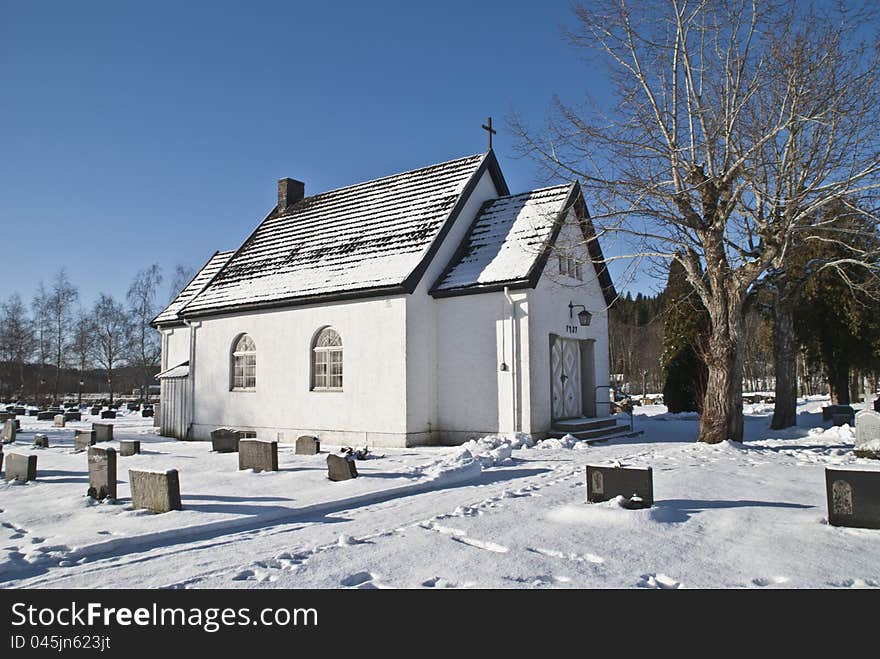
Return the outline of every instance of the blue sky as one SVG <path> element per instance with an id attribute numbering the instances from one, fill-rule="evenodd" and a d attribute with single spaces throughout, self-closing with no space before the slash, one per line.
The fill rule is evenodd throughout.
<path id="1" fill-rule="evenodd" d="M 513 192 L 544 185 L 533 162 L 514 159 L 514 140 L 505 122 L 515 110 L 536 126 L 544 119 L 553 93 L 573 102 L 603 86 L 603 79 L 562 36 L 562 28 L 574 21 L 569 2 L 332 2 L 53 2 L 0 0 L 0 150 L 0 218 L 4 248 L 0 266 L 0 300 L 16 290 L 28 299 L 41 278 L 48 282 L 63 264 L 87 304 L 103 291 L 122 297 L 135 271 L 157 261 L 168 275 L 177 263 L 199 266 L 217 249 L 236 248 L 274 204 L 276 180 L 285 175 L 305 181 L 307 195 L 485 150 L 486 136 L 479 126 L 491 114 L 499 131 L 494 146 Z"/>

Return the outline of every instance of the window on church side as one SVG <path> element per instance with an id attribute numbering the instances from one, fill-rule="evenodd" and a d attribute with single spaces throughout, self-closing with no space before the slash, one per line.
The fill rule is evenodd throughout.
<path id="1" fill-rule="evenodd" d="M 559 254 L 558 258 L 559 262 L 559 270 L 560 274 L 574 278 L 582 282 L 582 266 L 580 262 L 569 256 Z"/>
<path id="2" fill-rule="evenodd" d="M 234 347 L 233 354 L 233 371 L 232 386 L 233 390 L 253 390 L 256 386 L 256 348 L 253 340 L 248 334 L 243 334 L 238 339 Z"/>
<path id="3" fill-rule="evenodd" d="M 343 385 L 343 351 L 341 338 L 337 332 L 330 327 L 326 327 L 317 334 L 312 349 L 312 390 L 341 390 Z"/>

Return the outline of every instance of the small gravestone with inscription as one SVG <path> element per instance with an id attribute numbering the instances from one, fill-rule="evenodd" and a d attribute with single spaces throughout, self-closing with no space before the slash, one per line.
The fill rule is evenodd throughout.
<path id="1" fill-rule="evenodd" d="M 37 455 L 26 455 L 11 453 L 6 456 L 5 475 L 5 481 L 11 481 L 13 480 L 21 482 L 31 481 L 36 479 L 37 459 Z"/>
<path id="2" fill-rule="evenodd" d="M 252 469 L 256 471 L 278 471 L 278 445 L 277 441 L 263 441 L 255 439 L 241 439 L 238 444 L 239 466 L 239 470 Z"/>
<path id="3" fill-rule="evenodd" d="M 877 459 L 880 459 L 880 413 L 870 410 L 863 410 L 858 413 L 855 418 L 855 440 L 854 453 L 857 457 Z"/>
<path id="4" fill-rule="evenodd" d="M 828 520 L 831 525 L 862 528 L 880 529 L 880 471 L 840 470 L 825 468 Z"/>
<path id="5" fill-rule="evenodd" d="M 95 434 L 95 442 L 105 442 L 113 440 L 113 424 L 93 423 L 92 426 L 92 430 Z"/>
<path id="6" fill-rule="evenodd" d="M 140 440 L 120 440 L 120 455 L 125 457 L 141 453 L 140 452 Z"/>
<path id="7" fill-rule="evenodd" d="M 86 495 L 94 499 L 101 500 L 107 498 L 116 499 L 117 489 L 117 460 L 116 451 L 112 448 L 103 448 L 92 446 L 88 449 L 89 488 Z"/>
<path id="8" fill-rule="evenodd" d="M 332 481 L 342 481 L 357 478 L 358 474 L 353 456 L 345 455 L 330 454 L 327 458 L 328 472 L 328 478 Z"/>
<path id="9" fill-rule="evenodd" d="M 295 446 L 295 454 L 302 455 L 315 455 L 320 453 L 320 442 L 317 437 L 311 436 L 301 436 L 297 438 Z"/>
<path id="10" fill-rule="evenodd" d="M 615 466 L 606 466 L 586 465 L 587 500 L 592 503 L 596 503 L 610 500 L 620 496 L 624 498 L 624 506 L 630 508 L 647 508 L 653 505 L 653 493 L 652 468 L 635 468 Z"/>

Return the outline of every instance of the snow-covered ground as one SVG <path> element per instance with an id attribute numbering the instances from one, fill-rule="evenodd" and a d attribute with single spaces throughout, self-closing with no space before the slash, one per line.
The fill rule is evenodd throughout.
<path id="1" fill-rule="evenodd" d="M 27 484 L 0 483 L 0 587 L 418 588 L 423 587 L 531 588 L 818 587 L 880 587 L 880 531 L 831 527 L 826 521 L 824 466 L 880 470 L 880 462 L 853 457 L 853 430 L 821 422 L 822 398 L 800 402 L 798 428 L 769 431 L 770 405 L 746 405 L 746 444 L 695 444 L 698 421 L 695 414 L 669 415 L 661 405 L 636 407 L 635 426 L 644 435 L 597 444 L 551 440 L 535 446 L 522 437 L 512 442 L 493 437 L 467 446 L 376 450 L 377 458 L 357 462 L 361 478 L 337 484 L 326 479 L 326 455 L 296 456 L 289 445 L 279 447 L 279 473 L 238 472 L 236 454 L 213 454 L 209 443 L 176 441 L 159 437 L 149 420 L 132 413 L 115 420 L 115 438 L 141 439 L 142 455 L 118 459 L 118 502 L 96 503 L 84 496 L 88 485 L 86 454 L 73 452 L 73 429 L 90 427 L 91 417 L 60 430 L 25 416 L 17 443 L 3 451 L 38 454 L 38 480 Z M 613 463 L 653 467 L 655 506 L 647 510 L 626 510 L 615 503 L 585 504 L 584 465 Z M 179 469 L 184 510 L 160 515 L 131 510 L 127 469 Z M 31 449 L 34 431 L 49 434 L 51 449 Z"/>

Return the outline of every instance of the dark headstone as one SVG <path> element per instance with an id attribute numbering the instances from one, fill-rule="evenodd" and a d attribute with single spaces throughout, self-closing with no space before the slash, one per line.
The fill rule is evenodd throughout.
<path id="1" fill-rule="evenodd" d="M 35 434 L 34 443 L 34 447 L 46 448 L 50 448 L 49 439 L 46 435 L 37 433 L 39 434 Z"/>
<path id="2" fill-rule="evenodd" d="M 140 406 L 141 407 L 139 403 L 128 403 L 126 406 L 129 411 L 136 411 L 140 410 Z"/>
<path id="3" fill-rule="evenodd" d="M 880 413 L 880 397 L 879 397 L 873 401 L 873 407 L 874 411 Z"/>
<path id="4" fill-rule="evenodd" d="M 833 426 L 854 425 L 853 416 L 845 413 L 840 414 L 832 414 L 832 422 Z"/>
<path id="5" fill-rule="evenodd" d="M 20 432 L 21 431 L 21 427 L 20 420 L 16 418 L 12 420 L 14 424 L 16 432 Z"/>
<path id="6" fill-rule="evenodd" d="M 24 482 L 31 481 L 36 479 L 37 460 L 37 455 L 24 455 L 13 453 L 6 455 L 5 464 L 5 480 L 8 481 L 14 480 Z"/>
<path id="7" fill-rule="evenodd" d="M 880 529 L 880 471 L 861 471 L 825 469 L 826 491 L 829 524 L 837 526 Z"/>
<path id="8" fill-rule="evenodd" d="M 50 421 L 54 420 L 55 414 L 54 412 L 46 411 L 42 411 L 37 414 L 36 420 L 41 421 Z"/>
<path id="9" fill-rule="evenodd" d="M 31 410 L 27 410 L 26 415 L 29 416 L 38 416 L 40 413 L 40 411 L 35 409 L 29 409 Z"/>
<path id="10" fill-rule="evenodd" d="M 180 495 L 179 478 L 177 470 L 173 469 L 164 472 L 129 470 L 129 481 L 131 489 L 132 505 L 134 509 L 147 509 L 159 514 L 182 508 Z"/>
<path id="11" fill-rule="evenodd" d="M 4 422 L 2 433 L 2 443 L 11 443 L 15 442 L 16 438 L 16 433 L 17 429 L 16 425 L 15 420 L 9 419 Z"/>
<path id="12" fill-rule="evenodd" d="M 829 421 L 833 419 L 834 415 L 839 414 L 847 414 L 851 416 L 855 416 L 855 411 L 850 405 L 831 405 L 822 407 L 823 421 Z"/>
<path id="13" fill-rule="evenodd" d="M 92 498 L 100 500 L 106 498 L 116 499 L 117 490 L 116 451 L 112 448 L 102 448 L 91 446 L 88 450 L 89 484 L 87 495 Z"/>
<path id="14" fill-rule="evenodd" d="M 114 410 L 105 410 L 100 413 L 101 419 L 115 419 L 116 417 L 116 411 Z"/>
<path id="15" fill-rule="evenodd" d="M 99 406 L 93 406 L 90 410 L 90 414 L 93 415 L 99 415 L 101 412 L 101 407 Z"/>
<path id="16" fill-rule="evenodd" d="M 320 441 L 315 436 L 301 436 L 297 438 L 295 446 L 295 454 L 302 455 L 315 455 L 320 453 Z"/>
<path id="17" fill-rule="evenodd" d="M 75 438 L 74 447 L 76 451 L 81 451 L 85 450 L 96 443 L 96 433 L 93 431 L 76 430 L 75 433 Z"/>
<path id="18" fill-rule="evenodd" d="M 25 407 L 20 406 L 16 406 L 11 409 L 6 411 L 10 411 L 14 414 L 20 416 L 26 416 L 27 414 Z"/>
<path id="19" fill-rule="evenodd" d="M 143 408 L 145 409 L 141 410 L 141 415 L 143 418 L 152 417 L 154 416 L 154 410 L 151 408 Z"/>
<path id="20" fill-rule="evenodd" d="M 652 468 L 629 468 L 586 465 L 587 501 L 594 503 L 610 500 L 618 496 L 623 496 L 628 500 L 633 508 L 649 507 L 653 506 Z"/>
<path id="21" fill-rule="evenodd" d="M 220 453 L 238 452 L 239 448 L 239 440 L 240 438 L 239 431 L 225 428 L 220 428 L 211 432 L 212 446 L 213 451 Z"/>
<path id="22" fill-rule="evenodd" d="M 238 444 L 239 466 L 239 470 L 249 469 L 253 469 L 257 471 L 278 471 L 278 453 L 277 449 L 278 445 L 277 441 L 263 441 L 255 439 L 241 439 Z"/>
<path id="23" fill-rule="evenodd" d="M 327 456 L 328 474 L 328 478 L 332 481 L 343 481 L 358 477 L 358 474 L 354 459 L 344 456 L 331 454 Z"/>
<path id="24" fill-rule="evenodd" d="M 82 421 L 82 416 L 79 411 L 69 411 L 64 414 L 65 421 Z"/>
<path id="25" fill-rule="evenodd" d="M 0 422 L 4 422 L 7 420 L 14 419 L 16 415 L 13 414 L 8 412 L 0 412 Z"/>
<path id="26" fill-rule="evenodd" d="M 136 440 L 120 440 L 120 455 L 125 457 L 141 453 L 140 452 L 140 441 Z"/>
<path id="27" fill-rule="evenodd" d="M 113 441 L 113 424 L 92 423 L 92 430 L 95 434 L 95 438 L 97 442 Z"/>

